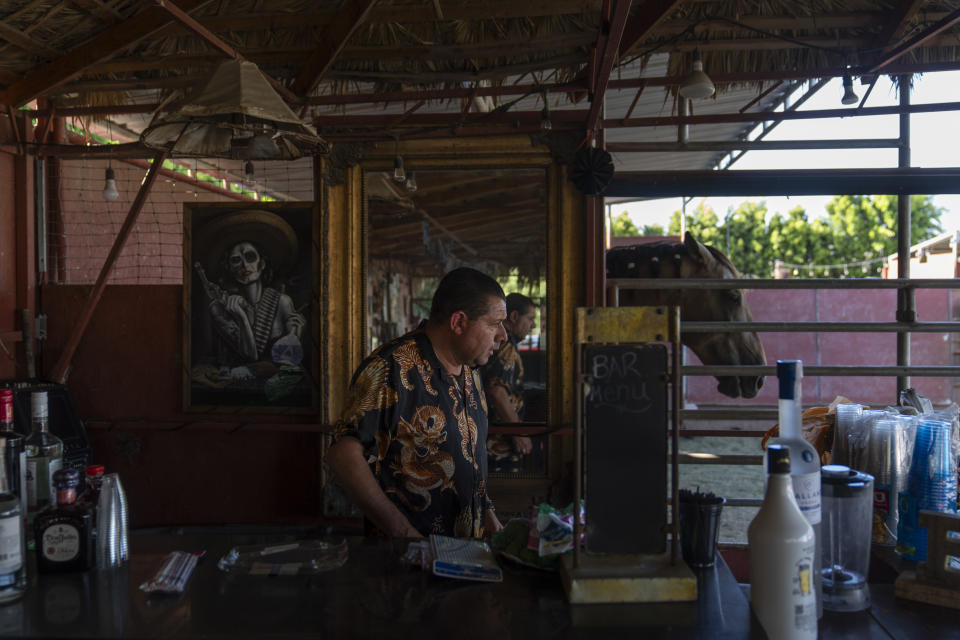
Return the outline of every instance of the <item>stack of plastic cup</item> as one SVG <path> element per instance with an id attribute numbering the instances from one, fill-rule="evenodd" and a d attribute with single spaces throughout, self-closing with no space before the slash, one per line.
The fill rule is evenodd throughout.
<path id="1" fill-rule="evenodd" d="M 926 559 L 927 540 L 926 530 L 918 526 L 919 510 L 926 510 L 943 512 L 956 510 L 957 470 L 951 447 L 952 429 L 951 423 L 934 419 L 921 418 L 918 423 L 912 459 L 905 490 L 900 496 L 900 523 L 897 550 L 909 558 L 919 562 Z"/>
<path id="2" fill-rule="evenodd" d="M 126 497 L 118 476 L 114 473 L 104 475 L 97 510 L 97 526 L 96 559 L 98 568 L 105 569 L 122 566 L 128 558 L 128 521 Z"/>
<path id="3" fill-rule="evenodd" d="M 897 416 L 891 414 L 875 421 L 866 436 L 866 453 L 863 457 L 864 466 L 863 471 L 874 476 L 875 482 L 873 495 L 874 519 L 872 538 L 877 544 L 892 545 L 896 542 L 897 524 L 898 520 L 897 497 L 904 485 L 905 475 L 901 471 L 901 465 L 905 455 L 901 442 L 902 426 Z"/>
<path id="4" fill-rule="evenodd" d="M 849 441 L 851 434 L 855 432 L 864 407 L 859 404 L 839 404 L 836 409 L 836 431 L 831 458 L 831 464 L 840 465 L 848 465 L 850 461 L 850 446 Z"/>

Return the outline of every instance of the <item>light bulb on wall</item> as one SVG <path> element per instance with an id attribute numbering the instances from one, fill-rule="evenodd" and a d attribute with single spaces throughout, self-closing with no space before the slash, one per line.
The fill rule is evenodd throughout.
<path id="1" fill-rule="evenodd" d="M 105 185 L 102 194 L 104 201 L 111 202 L 116 201 L 119 197 L 119 193 L 116 184 L 116 179 L 114 170 L 110 167 L 108 167 L 105 172 Z"/>
<path id="2" fill-rule="evenodd" d="M 400 155 L 396 155 L 394 162 L 394 170 L 393 177 L 394 181 L 400 184 L 404 184 L 406 180 L 406 172 L 405 172 L 403 159 Z"/>

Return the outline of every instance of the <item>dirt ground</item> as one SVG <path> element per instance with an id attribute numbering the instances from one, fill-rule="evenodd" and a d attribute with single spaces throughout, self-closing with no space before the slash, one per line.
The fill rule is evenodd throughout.
<path id="1" fill-rule="evenodd" d="M 726 498 L 762 498 L 763 476 L 761 465 L 681 464 L 679 488 L 713 493 Z M 761 454 L 760 437 L 697 437 L 680 439 L 680 449 L 681 453 L 743 454 Z M 719 539 L 721 543 L 747 543 L 747 527 L 759 508 L 725 505 L 722 512 Z"/>

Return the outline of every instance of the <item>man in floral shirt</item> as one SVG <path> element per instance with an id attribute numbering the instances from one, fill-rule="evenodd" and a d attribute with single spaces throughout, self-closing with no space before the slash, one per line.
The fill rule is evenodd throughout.
<path id="1" fill-rule="evenodd" d="M 535 328 L 536 306 L 530 298 L 520 293 L 511 293 L 506 298 L 507 319 L 503 322 L 508 339 L 501 345 L 496 353 L 481 369 L 482 378 L 489 408 L 490 422 L 496 424 L 522 422 L 524 417 L 523 365 L 517 345 Z M 516 473 L 522 468 L 522 456 L 531 452 L 533 447 L 531 438 L 524 436 L 507 436 L 496 434 L 487 439 L 487 449 L 491 470 Z"/>
<path id="2" fill-rule="evenodd" d="M 349 404 L 336 427 L 327 462 L 345 491 L 376 529 L 390 536 L 417 537 L 435 533 L 459 537 L 482 537 L 502 528 L 487 494 L 487 459 L 486 454 L 487 408 L 479 373 L 472 368 L 485 364 L 506 336 L 503 326 L 506 310 L 503 291 L 493 278 L 471 268 L 458 268 L 445 275 L 434 294 L 429 320 L 420 328 L 380 347 L 362 363 L 351 381 Z"/>

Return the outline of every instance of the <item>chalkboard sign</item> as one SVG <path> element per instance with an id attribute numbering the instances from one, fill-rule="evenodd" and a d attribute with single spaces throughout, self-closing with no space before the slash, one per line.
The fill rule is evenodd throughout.
<path id="1" fill-rule="evenodd" d="M 666 549 L 667 435 L 667 349 L 664 345 L 584 345 L 583 350 L 583 370 L 592 380 L 583 386 L 584 401 L 585 493 L 588 526 L 586 543 L 588 552 L 619 554 L 663 553 Z"/>

